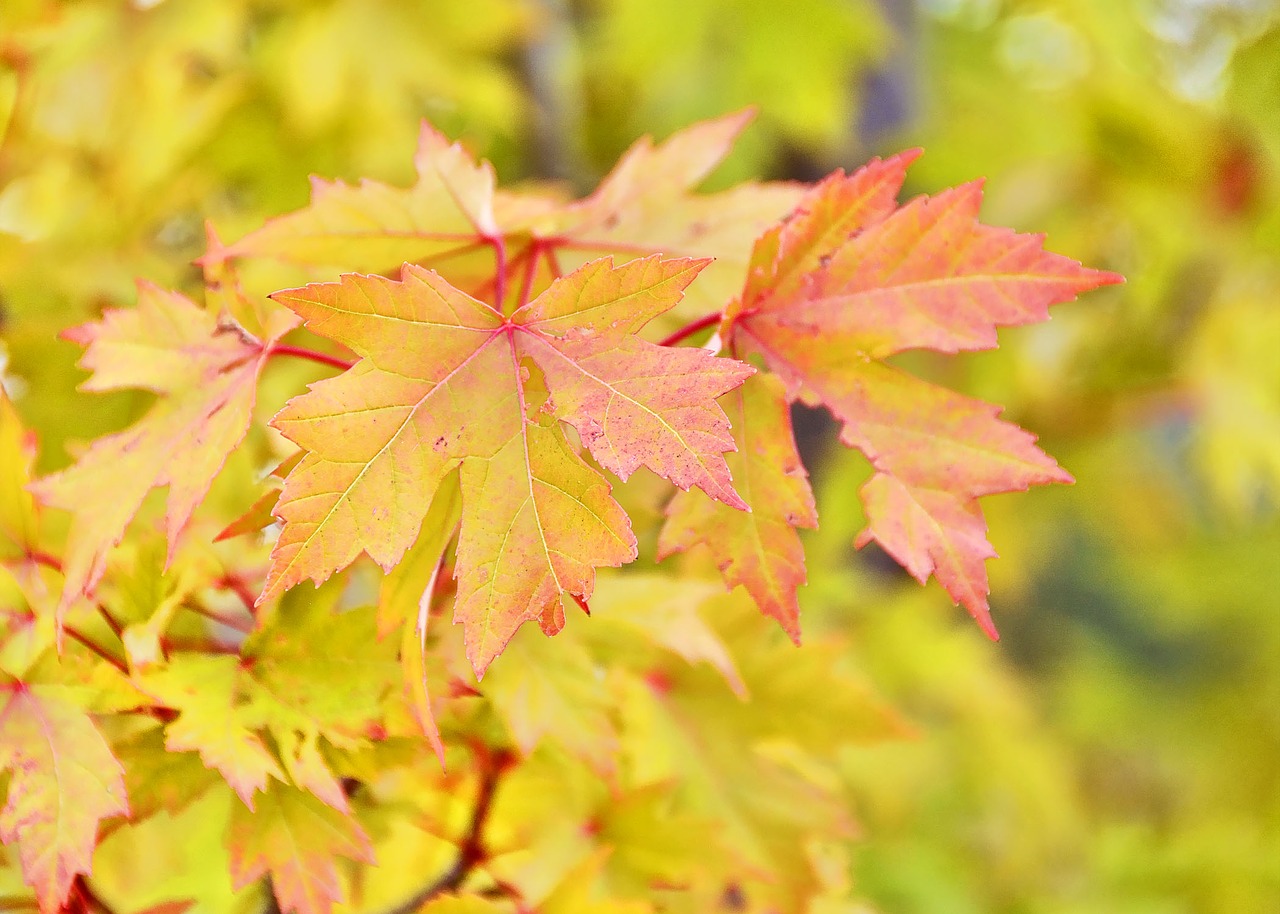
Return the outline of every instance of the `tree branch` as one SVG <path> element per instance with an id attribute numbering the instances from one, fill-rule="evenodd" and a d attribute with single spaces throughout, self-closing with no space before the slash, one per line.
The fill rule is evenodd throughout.
<path id="1" fill-rule="evenodd" d="M 459 843 L 459 854 L 452 866 L 435 880 L 402 904 L 390 910 L 385 914 L 412 914 L 429 901 L 439 896 L 459 889 L 474 869 L 489 859 L 489 852 L 484 840 L 484 832 L 500 777 L 515 761 L 514 755 L 506 750 L 490 751 L 487 746 L 477 745 L 474 750 L 480 773 L 480 779 L 475 804 L 467 831 Z"/>

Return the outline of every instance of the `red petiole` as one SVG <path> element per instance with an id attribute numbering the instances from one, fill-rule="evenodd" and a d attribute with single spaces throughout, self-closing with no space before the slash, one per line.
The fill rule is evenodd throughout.
<path id="1" fill-rule="evenodd" d="M 326 353 L 297 346 L 282 344 L 277 344 L 272 346 L 268 354 L 272 357 L 279 356 L 288 356 L 308 360 L 344 370 L 351 368 L 355 363 Z"/>

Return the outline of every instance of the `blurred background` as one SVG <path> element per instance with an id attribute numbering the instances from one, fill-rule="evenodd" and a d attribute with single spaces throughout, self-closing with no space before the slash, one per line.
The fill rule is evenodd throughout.
<path id="1" fill-rule="evenodd" d="M 134 299 L 134 276 L 194 291 L 207 218 L 229 239 L 308 199 L 307 174 L 409 183 L 418 121 L 424 117 L 494 162 L 505 183 L 552 178 L 586 191 L 634 138 L 753 104 L 760 115 L 712 187 L 754 176 L 808 179 L 911 145 L 927 150 L 908 180 L 912 194 L 986 176 L 985 221 L 1048 234 L 1049 247 L 1129 280 L 1057 309 L 1051 324 L 1003 332 L 1000 351 L 921 365 L 944 383 L 1000 403 L 1078 478 L 1077 485 L 985 502 L 1000 560 L 992 563 L 993 613 L 1004 639 L 992 645 L 937 587 L 919 588 L 879 555 L 852 550 L 865 465 L 838 446 L 821 415 L 800 416 L 802 443 L 818 491 L 822 528 L 807 538 L 812 583 L 803 593 L 807 629 L 851 632 L 852 660 L 918 730 L 918 737 L 849 751 L 840 761 L 862 833 L 853 863 L 856 889 L 883 912 L 1151 913 L 1280 911 L 1280 44 L 1280 4 L 1271 0 L 423 0 L 0 0 L 0 307 L 3 378 L 50 464 L 62 461 L 63 443 L 118 428 L 131 400 L 74 395 L 76 347 L 55 340 L 60 329 Z"/>

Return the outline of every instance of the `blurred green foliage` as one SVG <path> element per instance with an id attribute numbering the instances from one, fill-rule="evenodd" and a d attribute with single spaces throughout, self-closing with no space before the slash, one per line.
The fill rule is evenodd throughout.
<path id="1" fill-rule="evenodd" d="M 230 238 L 306 200 L 306 174 L 406 182 L 418 119 L 425 117 L 494 161 L 502 175 L 590 184 L 632 138 L 754 103 L 761 118 L 719 181 L 754 173 L 808 176 L 907 145 L 925 146 L 913 191 L 989 177 L 985 221 L 1048 232 L 1052 248 L 1129 277 L 1129 283 L 1059 309 L 1052 324 L 1004 333 L 1001 352 L 924 368 L 977 395 L 1006 404 L 1011 418 L 1038 433 L 1079 484 L 991 505 L 993 609 L 1005 641 L 993 646 L 933 587 L 922 590 L 849 545 L 861 522 L 856 492 L 863 471 L 852 456 L 812 439 L 823 527 L 808 538 L 811 585 L 803 594 L 808 632 L 849 634 L 847 658 L 914 726 L 916 736 L 848 751 L 839 759 L 845 794 L 861 827 L 850 870 L 855 893 L 883 912 L 1152 913 L 1280 911 L 1280 247 L 1280 9 L 1265 0 L 1042 0 L 798 1 L 472 0 L 468 3 L 320 0 L 5 0 L 0 6 L 0 291 L 6 383 L 25 422 L 40 433 L 43 469 L 65 462 L 64 446 L 122 426 L 140 406 L 136 399 L 74 396 L 76 347 L 55 340 L 59 330 L 134 298 L 133 277 L 192 290 L 207 219 Z M 803 648 L 776 662 L 805 665 Z"/>

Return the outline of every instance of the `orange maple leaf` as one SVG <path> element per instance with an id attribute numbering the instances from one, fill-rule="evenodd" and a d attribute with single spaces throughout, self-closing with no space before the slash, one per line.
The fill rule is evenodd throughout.
<path id="1" fill-rule="evenodd" d="M 297 322 L 287 311 L 274 319 L 268 340 L 257 340 L 233 322 L 221 320 L 183 296 L 140 281 L 137 308 L 108 311 L 101 321 L 70 329 L 63 336 L 87 347 L 79 365 L 94 372 L 80 389 L 96 391 L 138 388 L 160 395 L 148 415 L 124 431 L 98 439 L 73 466 L 35 482 L 30 489 L 43 503 L 71 511 L 73 518 L 65 555 L 65 583 L 58 613 L 60 619 L 72 600 L 94 587 L 105 571 L 107 554 L 117 544 L 151 488 L 168 485 L 165 525 L 171 558 L 178 538 L 228 456 L 249 429 L 259 376 L 270 355 L 272 342 Z"/>
<path id="2" fill-rule="evenodd" d="M 757 374 L 725 398 L 725 406 L 731 418 L 737 451 L 728 458 L 736 483 L 753 510 L 749 513 L 732 511 L 694 491 L 677 493 L 667 506 L 667 519 L 659 535 L 658 558 L 702 544 L 709 548 L 729 586 L 742 584 L 765 614 L 777 620 L 796 643 L 800 637 L 797 587 L 806 581 L 804 552 L 795 527 L 817 527 L 816 507 L 807 476 L 795 446 L 783 385 L 772 375 Z"/>
<path id="3" fill-rule="evenodd" d="M 751 367 L 698 350 L 661 348 L 634 335 L 648 322 L 673 307 L 707 261 L 652 257 L 615 266 L 610 258 L 590 262 L 509 315 L 455 288 L 433 271 L 406 265 L 403 282 L 359 274 L 274 295 L 306 320 L 311 331 L 343 342 L 363 357 L 347 373 L 317 384 L 282 408 L 272 424 L 309 452 L 286 480 L 275 514 L 284 522 L 260 603 L 307 577 L 320 582 L 365 551 L 386 570 L 397 563 L 419 530 L 435 492 L 447 475 L 459 467 L 463 503 L 455 573 L 459 584 L 454 618 L 465 626 L 468 657 L 480 675 L 523 622 L 537 618 L 548 633 L 562 626 L 561 595 L 589 598 L 597 567 L 622 565 L 637 555 L 630 523 L 601 474 L 579 458 L 559 422 L 572 426 L 598 464 L 624 480 L 642 464 L 685 490 L 694 485 L 725 504 L 744 509 L 722 454 L 734 448 L 727 419 L 714 401 L 753 373 Z M 549 398 L 540 406 L 534 396 L 544 386 Z"/>
<path id="4" fill-rule="evenodd" d="M 898 206 L 896 199 L 916 150 L 869 164 L 850 176 L 838 172 L 811 189 L 791 216 L 757 240 L 743 294 L 727 308 L 720 332 L 734 355 L 758 355 L 785 384 L 789 398 L 826 406 L 843 424 L 842 441 L 866 454 L 877 472 L 861 491 L 869 523 L 856 544 L 876 540 L 920 582 L 932 573 L 993 638 L 997 636 L 988 611 L 985 559 L 994 556 L 977 498 L 1050 482 L 1069 482 L 1072 478 L 1034 444 L 1034 436 L 997 418 L 1000 408 L 929 384 L 883 361 L 909 348 L 950 352 L 994 348 L 997 327 L 1047 320 L 1048 306 L 1122 278 L 1043 250 L 1042 237 L 979 224 L 980 183 L 969 184 Z M 671 548 L 710 534 L 685 529 L 666 533 Z M 795 554 L 776 552 L 770 562 L 775 580 L 785 574 Z M 788 513 L 790 502 L 763 499 L 753 504 L 757 512 Z M 756 596 L 772 587 L 762 571 L 746 579 Z M 761 525 L 761 520 L 717 516 L 717 523 Z M 760 605 L 776 615 L 770 596 Z"/>
<path id="5" fill-rule="evenodd" d="M 753 114 L 748 110 L 692 125 L 657 144 L 644 137 L 630 148 L 590 196 L 566 203 L 557 194 L 515 193 L 495 189 L 494 171 L 424 122 L 415 159 L 417 182 L 404 189 L 365 179 L 355 185 L 313 178 L 311 204 L 268 221 L 263 227 L 226 246 L 212 243 L 203 261 L 207 268 L 229 258 L 267 257 L 297 264 L 396 275 L 404 261 L 436 269 L 456 288 L 515 307 L 559 277 L 593 259 L 612 254 L 623 260 L 660 252 L 669 257 L 715 258 L 691 290 L 686 308 L 697 316 L 720 308 L 738 288 L 755 238 L 796 204 L 802 189 L 796 184 L 747 182 L 717 193 L 692 192 L 725 157 Z M 518 280 L 496 289 L 495 273 Z"/>

